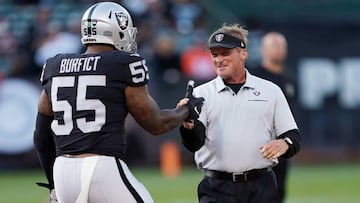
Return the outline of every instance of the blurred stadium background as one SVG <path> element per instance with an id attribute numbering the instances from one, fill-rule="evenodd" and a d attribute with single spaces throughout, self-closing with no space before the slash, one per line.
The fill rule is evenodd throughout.
<path id="1" fill-rule="evenodd" d="M 147 60 L 151 79 L 149 83 L 150 93 L 162 108 L 172 108 L 184 94 L 186 81 L 191 78 L 200 84 L 214 77 L 208 56 L 201 51 L 210 33 L 224 22 L 244 24 L 249 30 L 249 58 L 247 68 L 251 69 L 257 66 L 261 59 L 259 47 L 262 35 L 268 31 L 277 31 L 283 33 L 288 40 L 289 50 L 287 65 L 287 71 L 297 82 L 299 96 L 293 110 L 303 136 L 303 149 L 292 161 L 288 189 L 288 203 L 307 202 L 360 202 L 360 195 L 357 191 L 360 185 L 360 36 L 360 0 L 324 0 L 320 1 L 306 0 L 277 0 L 273 1 L 261 0 L 254 1 L 236 0 L 219 1 L 213 0 L 124 0 L 120 1 L 133 15 L 135 24 L 138 28 L 138 52 Z M 81 15 L 89 5 L 98 1 L 84 0 L 65 0 L 61 1 L 49 0 L 0 0 L 0 202 L 8 203 L 17 202 L 46 202 L 46 192 L 35 186 L 34 181 L 45 180 L 40 171 L 32 141 L 38 96 L 40 92 L 39 79 L 41 68 L 46 58 L 60 52 L 80 52 L 84 50 L 80 43 L 80 23 Z M 127 161 L 137 176 L 149 189 L 157 202 L 196 202 L 196 183 L 201 179 L 201 175 L 194 167 L 192 156 L 181 145 L 177 129 L 159 137 L 154 137 L 145 132 L 129 117 L 127 124 L 128 136 L 128 154 Z M 170 180 L 161 176 L 159 168 L 161 163 L 160 148 L 168 140 L 174 141 L 179 147 L 184 169 L 178 178 Z"/>

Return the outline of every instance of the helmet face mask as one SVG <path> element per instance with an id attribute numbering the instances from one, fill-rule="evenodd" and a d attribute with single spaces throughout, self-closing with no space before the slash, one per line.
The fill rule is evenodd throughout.
<path id="1" fill-rule="evenodd" d="M 106 44 L 113 45 L 116 49 L 131 53 L 135 53 L 137 50 L 136 37 L 137 31 L 136 27 L 133 27 L 133 22 L 131 17 L 127 10 L 120 5 L 116 3 L 110 2 L 102 2 L 94 5 L 87 9 L 83 15 L 81 25 L 81 30 L 82 36 L 81 40 L 83 45 L 98 44 Z"/>

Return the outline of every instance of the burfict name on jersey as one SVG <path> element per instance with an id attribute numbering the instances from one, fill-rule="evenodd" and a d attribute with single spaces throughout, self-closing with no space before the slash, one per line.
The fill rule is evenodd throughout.
<path id="1" fill-rule="evenodd" d="M 59 68 L 59 73 L 68 73 L 84 71 L 96 71 L 97 67 L 98 61 L 101 57 L 102 56 L 90 56 L 92 57 L 78 58 L 66 58 L 61 60 L 60 69 Z"/>

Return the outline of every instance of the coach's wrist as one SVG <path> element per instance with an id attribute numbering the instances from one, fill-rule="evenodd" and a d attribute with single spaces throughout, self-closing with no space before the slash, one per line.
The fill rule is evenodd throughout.
<path id="1" fill-rule="evenodd" d="M 288 137 L 285 137 L 283 140 L 287 143 L 289 147 L 292 145 L 293 145 L 293 141 Z"/>
<path id="2" fill-rule="evenodd" d="M 285 144 L 283 145 L 286 146 L 285 151 L 281 156 L 283 158 L 289 158 L 289 153 L 291 153 L 292 149 L 294 146 L 292 140 L 288 138 L 283 138 L 279 140 L 283 141 L 281 142 Z"/>

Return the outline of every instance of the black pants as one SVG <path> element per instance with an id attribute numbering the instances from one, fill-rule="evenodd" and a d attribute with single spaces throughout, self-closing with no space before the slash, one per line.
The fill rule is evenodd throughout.
<path id="1" fill-rule="evenodd" d="M 275 173 L 277 181 L 278 187 L 278 193 L 277 198 L 279 203 L 282 203 L 284 200 L 286 193 L 286 180 L 288 168 L 288 159 L 280 158 L 279 157 L 279 162 L 273 169 Z"/>
<path id="2" fill-rule="evenodd" d="M 200 203 L 277 203 L 276 197 L 277 191 L 277 185 L 275 175 L 273 171 L 272 171 L 264 175 L 245 182 L 234 182 L 230 180 L 224 180 L 205 176 L 198 186 L 198 197 Z"/>

